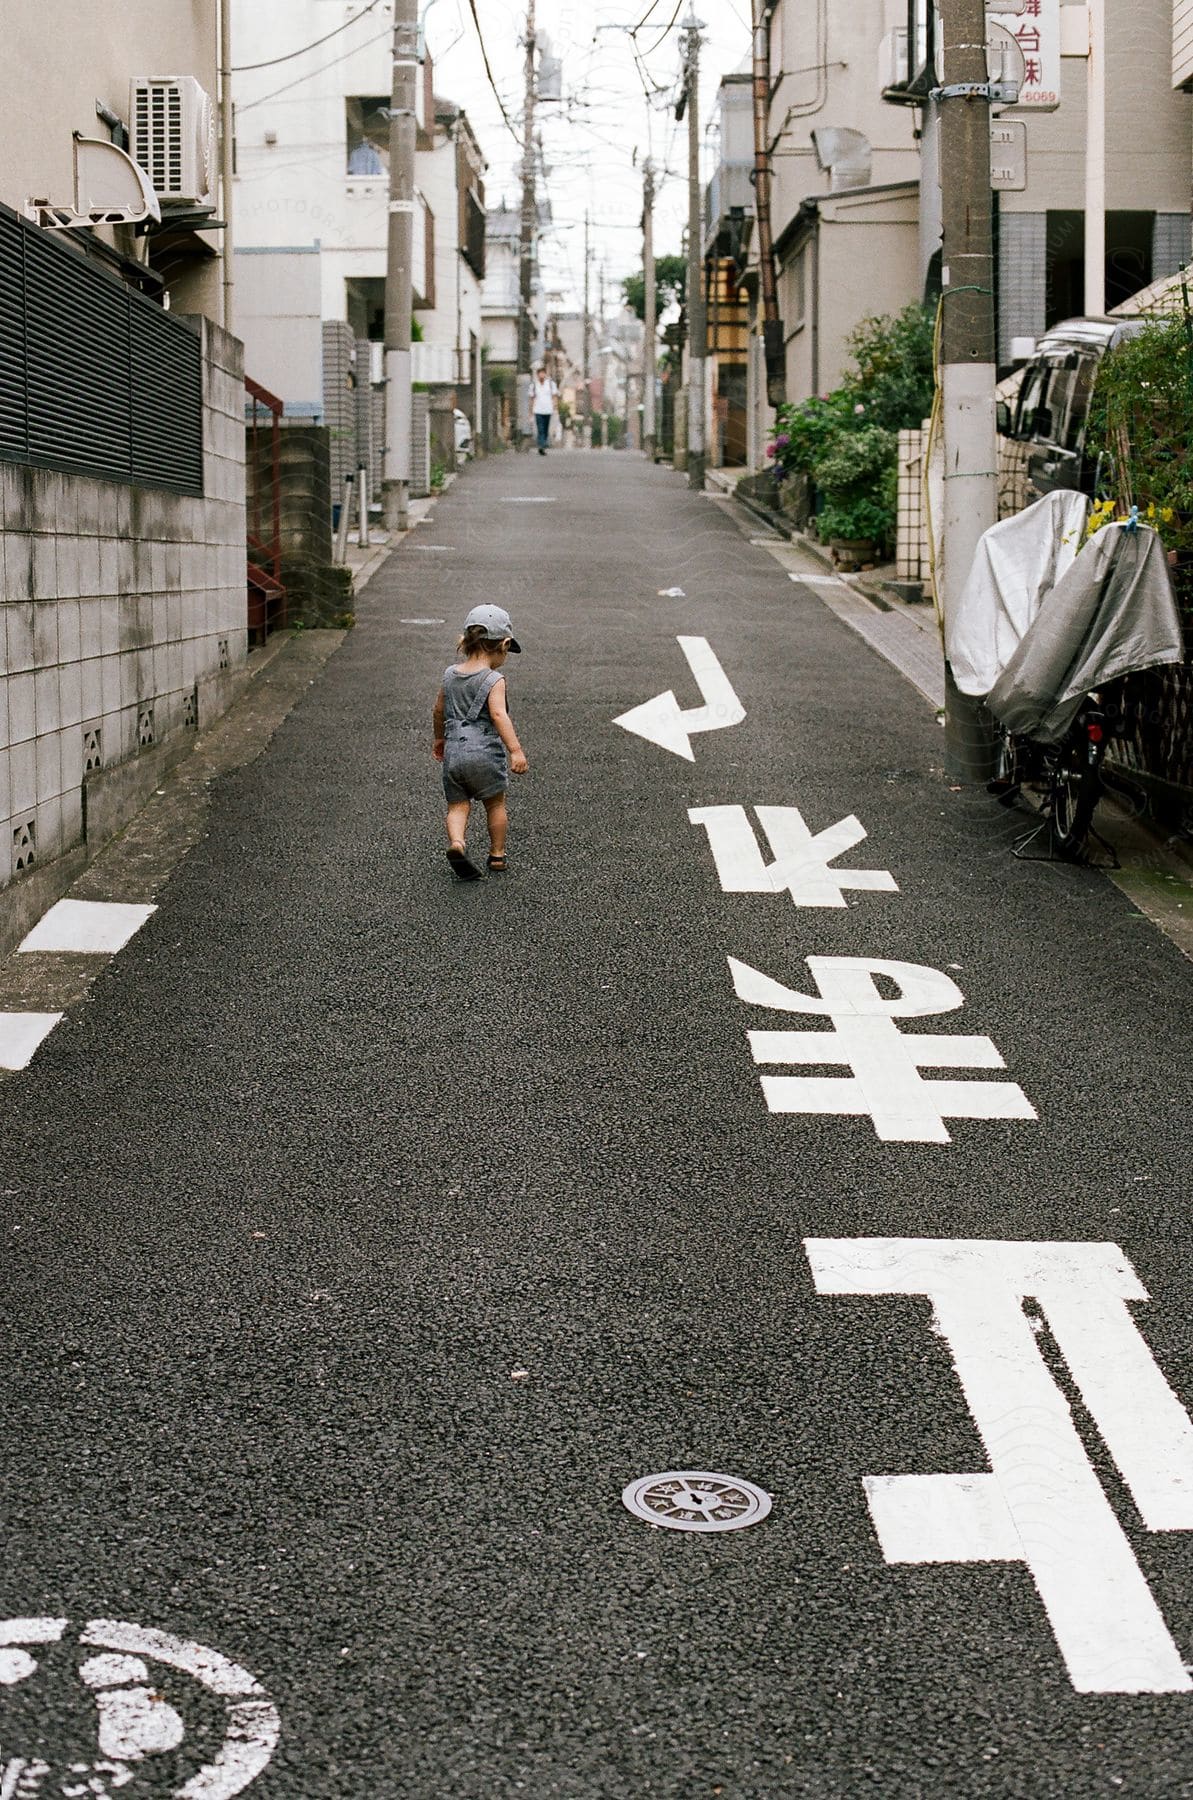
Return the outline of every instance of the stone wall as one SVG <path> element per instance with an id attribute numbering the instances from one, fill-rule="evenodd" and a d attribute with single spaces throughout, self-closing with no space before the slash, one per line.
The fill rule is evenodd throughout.
<path id="1" fill-rule="evenodd" d="M 202 333 L 204 495 L 196 498 L 0 462 L 0 646 L 5 651 L 0 686 L 0 922 L 19 913 L 17 889 L 46 865 L 121 824 L 155 770 L 227 704 L 247 656 L 244 485 L 244 395 L 241 344 L 205 319 L 192 321 Z"/>

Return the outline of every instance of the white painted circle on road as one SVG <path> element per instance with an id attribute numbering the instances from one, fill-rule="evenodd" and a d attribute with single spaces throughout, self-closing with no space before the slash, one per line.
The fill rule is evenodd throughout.
<path id="1" fill-rule="evenodd" d="M 0 1714 L 0 1795 L 41 1793 L 46 1780 L 58 1781 L 61 1794 L 106 1794 L 155 1771 L 171 1785 L 153 1789 L 175 1800 L 230 1800 L 250 1786 L 269 1763 L 280 1737 L 280 1715 L 258 1681 L 246 1670 L 217 1651 L 161 1631 L 122 1621 L 92 1619 L 72 1633 L 67 1619 L 30 1617 L 0 1621 L 0 1687 L 21 1691 L 29 1684 L 80 1683 L 94 1709 L 95 1751 L 91 1764 L 76 1761 L 77 1745 L 56 1765 L 47 1761 L 44 1743 L 22 1755 L 18 1724 L 11 1730 Z M 167 1671 L 187 1677 L 223 1702 L 223 1743 L 215 1743 L 207 1718 L 203 1747 L 187 1757 L 188 1716 L 187 1683 L 168 1678 Z M 68 1692 L 61 1708 L 68 1717 L 77 1703 Z"/>
<path id="2" fill-rule="evenodd" d="M 762 1521 L 771 1511 L 771 1496 L 755 1484 L 734 1476 L 702 1471 L 683 1471 L 654 1474 L 639 1478 L 623 1489 L 622 1502 L 632 1514 L 652 1524 L 679 1530 L 705 1532 L 722 1532 L 746 1527 Z"/>

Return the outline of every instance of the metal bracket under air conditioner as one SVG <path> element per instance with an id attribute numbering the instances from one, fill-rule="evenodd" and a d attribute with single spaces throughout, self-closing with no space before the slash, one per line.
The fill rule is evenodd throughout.
<path id="1" fill-rule="evenodd" d="M 161 223 L 161 209 L 158 197 L 144 170 L 130 155 L 108 140 L 92 139 L 73 132 L 75 206 L 56 205 L 44 198 L 30 197 L 23 208 L 25 217 L 48 230 L 85 229 L 99 225 L 136 224 L 148 219 Z"/>

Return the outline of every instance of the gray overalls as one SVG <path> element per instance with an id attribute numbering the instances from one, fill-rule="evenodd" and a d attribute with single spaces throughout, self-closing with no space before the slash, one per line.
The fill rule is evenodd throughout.
<path id="1" fill-rule="evenodd" d="M 450 665 L 443 678 L 445 744 L 443 770 L 444 791 L 449 805 L 471 799 L 489 799 L 505 792 L 508 786 L 508 755 L 488 711 L 488 697 L 493 687 L 503 679 L 503 671 L 487 669 L 463 677 Z"/>

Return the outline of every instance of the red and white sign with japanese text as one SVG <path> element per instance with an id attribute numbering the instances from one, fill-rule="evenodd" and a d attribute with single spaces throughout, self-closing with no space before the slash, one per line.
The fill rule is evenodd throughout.
<path id="1" fill-rule="evenodd" d="M 1024 57 L 1026 75 L 1016 108 L 1040 111 L 1054 110 L 1060 105 L 1061 57 L 1060 0 L 1024 0 L 1022 13 L 1000 15 L 999 24 L 1016 39 Z"/>

